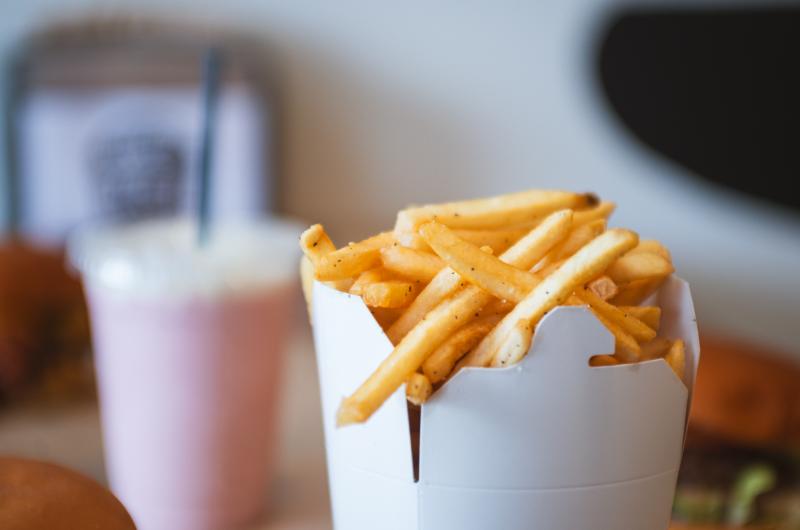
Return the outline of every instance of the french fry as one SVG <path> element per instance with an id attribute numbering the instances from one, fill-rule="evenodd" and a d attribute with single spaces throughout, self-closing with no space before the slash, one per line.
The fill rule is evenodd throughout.
<path id="1" fill-rule="evenodd" d="M 394 243 L 394 235 L 390 232 L 384 232 L 357 243 L 350 243 L 346 246 L 322 256 L 318 260 L 316 264 L 316 279 L 321 280 L 337 280 L 354 277 L 381 264 L 381 249 Z"/>
<path id="2" fill-rule="evenodd" d="M 668 276 L 663 277 L 650 280 L 641 280 L 632 282 L 619 288 L 619 293 L 610 301 L 616 305 L 639 305 L 659 289 Z"/>
<path id="3" fill-rule="evenodd" d="M 443 301 L 405 335 L 392 352 L 378 367 L 374 373 L 350 396 L 343 400 L 337 414 L 337 424 L 341 426 L 366 421 L 401 384 L 412 374 L 417 371 L 428 356 L 453 333 L 471 321 L 484 305 L 490 301 L 491 296 L 475 286 L 469 286 L 454 296 Z"/>
<path id="4" fill-rule="evenodd" d="M 641 357 L 641 348 L 634 338 L 615 322 L 614 323 L 594 308 L 590 306 L 590 308 L 598 320 L 611 332 L 615 339 L 615 355 L 624 362 L 633 362 L 638 361 Z"/>
<path id="5" fill-rule="evenodd" d="M 559 260 L 561 261 L 554 262 L 544 267 L 538 269 L 534 268 L 535 274 L 539 277 L 543 278 L 548 276 L 557 269 L 563 264 L 565 260 Z"/>
<path id="6" fill-rule="evenodd" d="M 393 276 L 387 269 L 380 267 L 376 267 L 376 268 L 365 271 L 360 274 L 352 284 L 348 292 L 351 294 L 361 296 L 363 293 L 365 287 L 370 284 L 395 279 Z"/>
<path id="7" fill-rule="evenodd" d="M 668 275 L 648 280 L 635 280 L 622 287 L 617 295 L 611 301 L 617 305 L 630 305 L 634 306 L 641 303 L 658 290 L 661 285 L 666 279 Z M 659 255 L 671 264 L 672 262 L 670 252 L 659 242 L 655 240 L 642 240 L 636 248 L 632 249 L 629 254 L 643 253 L 655 254 Z"/>
<path id="8" fill-rule="evenodd" d="M 661 308 L 657 306 L 619 306 L 620 310 L 637 318 L 657 332 L 660 328 Z"/>
<path id="9" fill-rule="evenodd" d="M 393 323 L 387 331 L 387 336 L 393 344 L 398 344 L 402 338 L 412 330 L 425 316 L 429 312 L 445 299 L 467 284 L 457 273 L 447 266 L 440 271 L 420 293 L 401 316 Z"/>
<path id="10" fill-rule="evenodd" d="M 395 231 L 394 234 L 396 242 L 404 247 L 425 252 L 432 252 L 432 251 L 423 238 L 417 232 L 403 232 Z"/>
<path id="11" fill-rule="evenodd" d="M 479 230 L 457 229 L 454 231 L 460 238 L 477 246 L 481 246 L 486 245 L 492 248 L 494 254 L 499 255 L 510 247 L 525 235 L 535 226 L 519 228 L 490 230 Z"/>
<path id="12" fill-rule="evenodd" d="M 616 324 L 637 342 L 647 342 L 655 338 L 656 331 L 634 316 L 603 300 L 587 289 L 579 288 L 577 291 L 577 296 L 589 305 L 595 312 L 600 314 L 607 320 Z"/>
<path id="13" fill-rule="evenodd" d="M 403 308 L 391 308 L 369 307 L 369 309 L 375 319 L 384 330 L 388 328 L 402 314 Z"/>
<path id="14" fill-rule="evenodd" d="M 494 254 L 498 255 L 507 249 L 524 235 L 541 222 L 541 218 L 536 221 L 531 223 L 527 223 L 506 229 L 483 230 L 477 229 L 457 229 L 453 231 L 463 239 L 476 245 L 486 245 L 492 248 Z M 398 243 L 405 247 L 426 252 L 432 252 L 432 250 L 423 237 L 417 233 L 405 232 L 399 232 L 396 237 Z"/>
<path id="15" fill-rule="evenodd" d="M 609 277 L 604 275 L 592 281 L 587 284 L 587 289 L 603 300 L 609 300 L 618 294 L 619 290 L 615 282 Z"/>
<path id="16" fill-rule="evenodd" d="M 320 262 L 316 270 L 316 278 L 322 281 L 329 281 L 350 278 L 358 275 L 362 272 L 375 267 L 381 263 L 380 249 L 358 249 L 350 247 L 344 247 L 320 259 Z"/>
<path id="17" fill-rule="evenodd" d="M 506 300 L 495 299 L 485 306 L 484 311 L 484 315 L 505 314 L 512 310 L 515 304 Z"/>
<path id="18" fill-rule="evenodd" d="M 520 321 L 525 321 L 532 330 L 544 314 L 567 299 L 577 287 L 596 277 L 620 256 L 635 246 L 639 239 L 635 233 L 621 229 L 611 229 L 597 237 L 569 258 L 556 270 L 535 287 L 459 364 L 457 368 L 461 366 L 486 366 L 491 363 L 499 347 L 509 333 Z M 511 360 L 499 358 L 497 364 L 508 365 Z"/>
<path id="19" fill-rule="evenodd" d="M 532 341 L 533 329 L 526 321 L 520 320 L 510 331 L 502 342 L 501 342 L 493 360 L 491 366 L 496 367 L 500 367 L 509 366 L 521 360 L 527 353 L 530 347 Z"/>
<path id="20" fill-rule="evenodd" d="M 300 246 L 305 255 L 316 268 L 322 257 L 336 250 L 335 246 L 321 224 L 314 224 L 302 233 L 300 237 Z"/>
<path id="21" fill-rule="evenodd" d="M 575 226 L 568 236 L 558 245 L 551 250 L 548 254 L 537 266 L 534 270 L 538 271 L 546 268 L 550 265 L 568 258 L 593 239 L 602 233 L 606 227 L 606 223 L 604 219 L 598 219 L 582 225 Z"/>
<path id="22" fill-rule="evenodd" d="M 521 300 L 536 283 L 536 278 L 531 274 L 506 263 L 498 258 L 483 252 L 477 247 L 460 239 L 448 227 L 436 222 L 430 222 L 420 227 L 419 232 L 439 256 L 454 270 L 461 276 L 472 283 L 480 286 L 499 298 L 516 301 Z"/>
<path id="23" fill-rule="evenodd" d="M 417 406 L 421 405 L 426 402 L 432 393 L 433 389 L 431 382 L 425 375 L 419 373 L 415 373 L 411 375 L 406 383 L 406 396 L 408 401 Z"/>
<path id="24" fill-rule="evenodd" d="M 445 266 L 441 259 L 435 255 L 425 252 L 404 247 L 397 245 L 392 245 L 381 250 L 381 257 L 384 267 L 406 278 L 422 281 L 426 283 L 431 281 Z"/>
<path id="25" fill-rule="evenodd" d="M 329 286 L 343 292 L 349 292 L 355 280 L 352 278 L 344 278 L 344 279 L 322 282 Z"/>
<path id="26" fill-rule="evenodd" d="M 660 255 L 649 252 L 634 252 L 633 254 L 629 253 L 622 257 L 609 267 L 606 273 L 616 284 L 621 285 L 628 284 L 635 281 L 650 280 L 665 278 L 671 274 L 674 270 L 672 264 Z"/>
<path id="27" fill-rule="evenodd" d="M 490 314 L 472 322 L 452 335 L 429 356 L 422 365 L 423 373 L 427 376 L 431 383 L 436 384 L 444 380 L 448 377 L 457 361 L 467 353 L 500 321 L 502 314 Z"/>
<path id="28" fill-rule="evenodd" d="M 395 242 L 394 234 L 392 230 L 382 232 L 358 242 L 352 242 L 348 243 L 348 246 L 366 249 L 381 249 L 393 245 Z"/>
<path id="29" fill-rule="evenodd" d="M 316 270 L 324 257 L 336 250 L 336 248 L 322 226 L 319 224 L 314 224 L 300 236 L 300 245 L 306 257 L 313 265 L 314 276 L 316 276 Z M 352 278 L 346 277 L 338 280 L 324 282 L 329 286 L 340 291 L 347 292 L 353 282 Z M 310 294 L 311 283 L 307 286 Z M 305 273 L 309 272 L 307 267 Z"/>
<path id="30" fill-rule="evenodd" d="M 686 359 L 684 342 L 680 339 L 673 342 L 664 358 L 665 360 L 673 370 L 678 378 L 682 381 L 684 380 Z"/>
<path id="31" fill-rule="evenodd" d="M 414 233 L 422 225 L 432 221 L 436 221 L 451 228 L 478 229 L 500 228 L 533 220 L 560 209 L 582 207 L 597 199 L 588 195 L 559 191 L 533 190 L 489 198 L 431 205 L 409 208 L 398 213 L 395 229 L 395 233 L 409 232 Z"/>
<path id="32" fill-rule="evenodd" d="M 566 237 L 572 225 L 573 212 L 567 209 L 557 211 L 549 215 L 500 256 L 500 260 L 520 269 L 527 270 L 531 268 Z"/>
<path id="33" fill-rule="evenodd" d="M 672 261 L 671 255 L 667 248 L 662 245 L 658 240 L 642 240 L 636 248 L 632 249 L 629 253 L 651 253 L 659 255 L 671 263 Z"/>
<path id="34" fill-rule="evenodd" d="M 387 331 L 387 336 L 393 344 L 397 344 L 427 313 L 437 306 L 440 302 L 460 289 L 465 287 L 469 284 L 448 266 L 441 270 L 412 302 L 406 311 L 393 324 Z M 492 252 L 488 249 L 483 249 L 484 252 Z"/>
<path id="35" fill-rule="evenodd" d="M 593 221 L 602 219 L 607 220 L 616 208 L 616 205 L 612 202 L 603 201 L 598 204 L 597 205 L 587 209 L 576 211 L 573 221 L 575 226 L 581 226 Z"/>
<path id="36" fill-rule="evenodd" d="M 567 238 L 557 247 L 551 252 L 552 260 L 556 261 L 565 259 L 572 255 L 587 244 L 593 239 L 605 231 L 607 222 L 603 219 L 598 219 L 582 225 L 576 226 Z"/>
<path id="37" fill-rule="evenodd" d="M 396 280 L 387 280 L 364 284 L 361 290 L 361 296 L 365 304 L 372 307 L 389 308 L 398 308 L 407 306 L 416 296 L 418 292 L 417 284 L 412 282 Z"/>
<path id="38" fill-rule="evenodd" d="M 550 215 L 500 256 L 500 260 L 522 269 L 529 269 L 538 261 L 569 232 L 572 221 L 572 210 L 561 210 Z M 392 343 L 396 344 L 431 310 L 446 297 L 450 296 L 458 289 L 465 286 L 467 282 L 451 268 L 447 267 L 437 274 L 414 301 L 408 309 L 388 330 L 387 334 Z"/>
<path id="39" fill-rule="evenodd" d="M 314 267 L 308 256 L 303 256 L 300 261 L 300 272 L 302 288 L 309 316 L 312 315 L 313 299 Z"/>
<path id="40" fill-rule="evenodd" d="M 658 337 L 649 342 L 641 345 L 641 360 L 650 360 L 663 357 L 667 354 L 672 344 L 668 339 L 662 337 Z"/>
<path id="41" fill-rule="evenodd" d="M 621 363 L 615 357 L 610 355 L 605 354 L 603 355 L 596 355 L 591 357 L 589 361 L 590 366 L 594 367 L 619 365 Z"/>

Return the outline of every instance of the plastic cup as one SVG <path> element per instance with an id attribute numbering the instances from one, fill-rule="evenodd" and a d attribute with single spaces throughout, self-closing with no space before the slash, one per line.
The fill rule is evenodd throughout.
<path id="1" fill-rule="evenodd" d="M 140 530 L 238 529 L 258 519 L 264 510 L 272 467 L 283 349 L 289 332 L 295 299 L 296 241 L 299 229 L 278 221 L 225 226 L 215 229 L 207 246 L 196 247 L 194 227 L 189 222 L 163 221 L 123 227 L 83 230 L 70 243 L 71 259 L 82 274 L 90 311 L 107 472 L 111 489 L 128 508 Z"/>

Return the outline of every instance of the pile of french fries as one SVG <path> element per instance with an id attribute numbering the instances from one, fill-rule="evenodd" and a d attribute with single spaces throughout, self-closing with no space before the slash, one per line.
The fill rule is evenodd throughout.
<path id="1" fill-rule="evenodd" d="M 658 336 L 661 308 L 641 305 L 674 271 L 669 251 L 656 240 L 640 240 L 634 231 L 607 227 L 607 221 L 616 206 L 593 195 L 547 190 L 533 190 L 496 197 L 407 208 L 399 212 L 394 229 L 337 249 L 321 225 L 313 225 L 302 234 L 300 242 L 304 255 L 300 265 L 306 299 L 311 309 L 313 281 L 318 280 L 338 290 L 361 296 L 394 346 L 394 350 L 354 393 L 343 400 L 336 419 L 339 425 L 364 422 L 404 383 L 408 400 L 418 406 L 462 367 L 506 367 L 518 362 L 528 352 L 536 326 L 543 316 L 559 305 L 586 305 L 615 337 L 615 352 L 591 358 L 591 366 L 609 366 L 663 357 L 681 380 L 684 376 L 685 354 L 683 342 Z"/>

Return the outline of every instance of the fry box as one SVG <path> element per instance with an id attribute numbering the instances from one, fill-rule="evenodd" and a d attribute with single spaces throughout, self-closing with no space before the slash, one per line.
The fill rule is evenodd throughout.
<path id="1" fill-rule="evenodd" d="M 505 368 L 469 368 L 460 371 L 431 397 L 421 410 L 418 478 L 415 474 L 409 407 L 402 387 L 363 425 L 336 428 L 336 411 L 343 397 L 353 392 L 394 348 L 359 297 L 339 292 L 319 283 L 314 286 L 312 316 L 320 380 L 333 519 L 336 530 L 654 530 L 667 529 L 683 445 L 688 407 L 699 354 L 699 342 L 689 285 L 672 276 L 651 300 L 662 307 L 661 335 L 686 341 L 686 386 L 662 359 L 628 365 L 589 367 L 590 356 L 614 352 L 614 339 L 586 307 L 558 307 L 539 322 L 530 352 L 519 364 Z"/>

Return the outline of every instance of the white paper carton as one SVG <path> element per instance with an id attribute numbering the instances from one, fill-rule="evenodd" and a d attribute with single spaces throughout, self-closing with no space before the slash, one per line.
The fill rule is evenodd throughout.
<path id="1" fill-rule="evenodd" d="M 317 282 L 313 295 L 313 325 L 319 369 L 334 527 L 338 530 L 666 530 L 681 457 L 689 400 L 699 354 L 699 342 L 690 292 L 687 283 L 673 276 L 654 298 L 663 310 L 660 335 L 686 341 L 688 389 L 662 359 L 630 365 L 590 367 L 587 360 L 593 355 L 614 352 L 614 339 L 586 307 L 558 307 L 539 323 L 529 354 L 517 365 L 506 368 L 468 368 L 458 373 L 422 406 L 419 477 L 415 482 L 407 403 L 402 387 L 363 425 L 335 428 L 336 411 L 343 397 L 353 392 L 394 348 L 359 297 L 341 293 Z"/>

